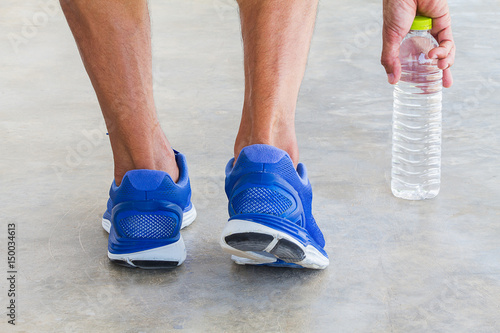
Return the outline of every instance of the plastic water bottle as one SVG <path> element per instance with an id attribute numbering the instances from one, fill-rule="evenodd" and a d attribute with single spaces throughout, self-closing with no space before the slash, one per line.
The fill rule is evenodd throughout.
<path id="1" fill-rule="evenodd" d="M 432 25 L 432 18 L 417 16 L 414 21 L 410 31 L 403 40 L 400 46 L 400 59 L 402 67 L 401 79 L 394 88 L 393 121 L 392 172 L 391 191 L 397 197 L 410 200 L 421 200 L 435 197 L 440 189 L 441 163 L 441 147 L 442 71 L 437 66 L 437 59 L 429 59 L 427 55 L 430 50 L 439 45 L 430 32 Z"/>

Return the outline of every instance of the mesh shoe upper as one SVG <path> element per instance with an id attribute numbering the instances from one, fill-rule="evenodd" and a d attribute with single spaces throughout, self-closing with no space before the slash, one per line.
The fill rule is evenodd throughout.
<path id="1" fill-rule="evenodd" d="M 280 193 L 280 192 L 263 187 L 251 187 L 241 192 L 232 199 L 232 206 L 236 214 L 254 213 L 274 215 L 275 216 L 280 216 L 292 206 L 291 200 Z"/>

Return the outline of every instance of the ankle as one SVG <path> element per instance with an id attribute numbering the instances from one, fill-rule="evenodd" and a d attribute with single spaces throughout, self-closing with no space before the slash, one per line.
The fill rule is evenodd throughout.
<path id="1" fill-rule="evenodd" d="M 255 144 L 267 144 L 286 151 L 289 155 L 296 167 L 299 161 L 299 152 L 296 138 L 294 116 L 295 108 L 295 104 L 281 104 L 262 106 L 253 106 L 257 104 L 251 102 L 251 98 L 246 96 L 245 98 L 239 130 L 235 141 L 234 154 L 236 160 L 239 154 L 244 147 Z"/>
<path id="2" fill-rule="evenodd" d="M 112 144 L 114 159 L 114 174 L 116 185 L 120 184 L 124 175 L 131 170 L 144 169 L 164 171 L 168 173 L 174 182 L 177 182 L 179 175 L 179 170 L 175 158 L 175 154 L 165 136 L 161 133 L 153 139 L 140 140 L 144 142 L 130 142 L 126 140 L 118 140 L 110 135 L 110 139 Z"/>
<path id="3" fill-rule="evenodd" d="M 249 146 L 255 144 L 265 144 L 270 145 L 283 150 L 287 152 L 292 160 L 292 162 L 296 168 L 299 161 L 299 152 L 297 144 L 295 137 L 286 140 L 283 138 L 276 139 L 252 138 L 237 138 L 234 148 L 234 156 L 236 161 L 241 151 L 244 147 Z"/>

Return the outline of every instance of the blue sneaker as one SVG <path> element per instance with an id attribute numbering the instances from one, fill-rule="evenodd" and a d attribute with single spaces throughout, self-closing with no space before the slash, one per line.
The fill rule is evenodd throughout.
<path id="1" fill-rule="evenodd" d="M 180 172 L 179 179 L 176 184 L 166 172 L 151 170 L 133 170 L 126 173 L 120 185 L 116 186 L 114 180 L 111 186 L 107 209 L 102 218 L 102 226 L 109 233 L 108 246 L 108 256 L 110 260 L 119 264 L 131 267 L 148 268 L 172 268 L 180 265 L 186 259 L 186 251 L 180 230 L 193 222 L 196 217 L 196 211 L 191 201 L 191 192 L 186 161 L 184 155 L 175 152 L 176 161 Z"/>
<path id="2" fill-rule="evenodd" d="M 229 201 L 229 219 L 222 233 L 220 241 L 223 250 L 232 255 L 232 259 L 239 264 L 243 264 L 323 269 L 329 265 L 328 256 L 324 249 L 325 243 L 322 233 L 316 223 L 311 212 L 312 192 L 305 167 L 302 163 L 294 168 L 292 160 L 285 151 L 268 145 L 259 144 L 245 147 L 241 152 L 236 162 L 232 158 L 226 166 L 225 190 Z"/>

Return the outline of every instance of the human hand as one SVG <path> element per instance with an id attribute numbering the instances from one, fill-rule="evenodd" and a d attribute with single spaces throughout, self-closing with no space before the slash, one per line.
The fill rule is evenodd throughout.
<path id="1" fill-rule="evenodd" d="M 383 31 L 383 46 L 381 60 L 382 65 L 384 66 L 387 74 L 389 83 L 394 84 L 398 82 L 401 76 L 401 64 L 398 56 L 401 42 L 408 32 L 417 13 L 424 16 L 433 18 L 433 26 L 431 33 L 439 43 L 439 46 L 429 51 L 428 56 L 431 58 L 438 59 L 437 64 L 439 68 L 443 70 L 443 87 L 451 87 L 453 80 L 450 69 L 454 62 L 455 54 L 455 45 L 453 39 L 451 27 L 451 20 L 448 7 L 446 0 L 384 0 L 383 5 L 383 14 L 384 18 Z"/>

